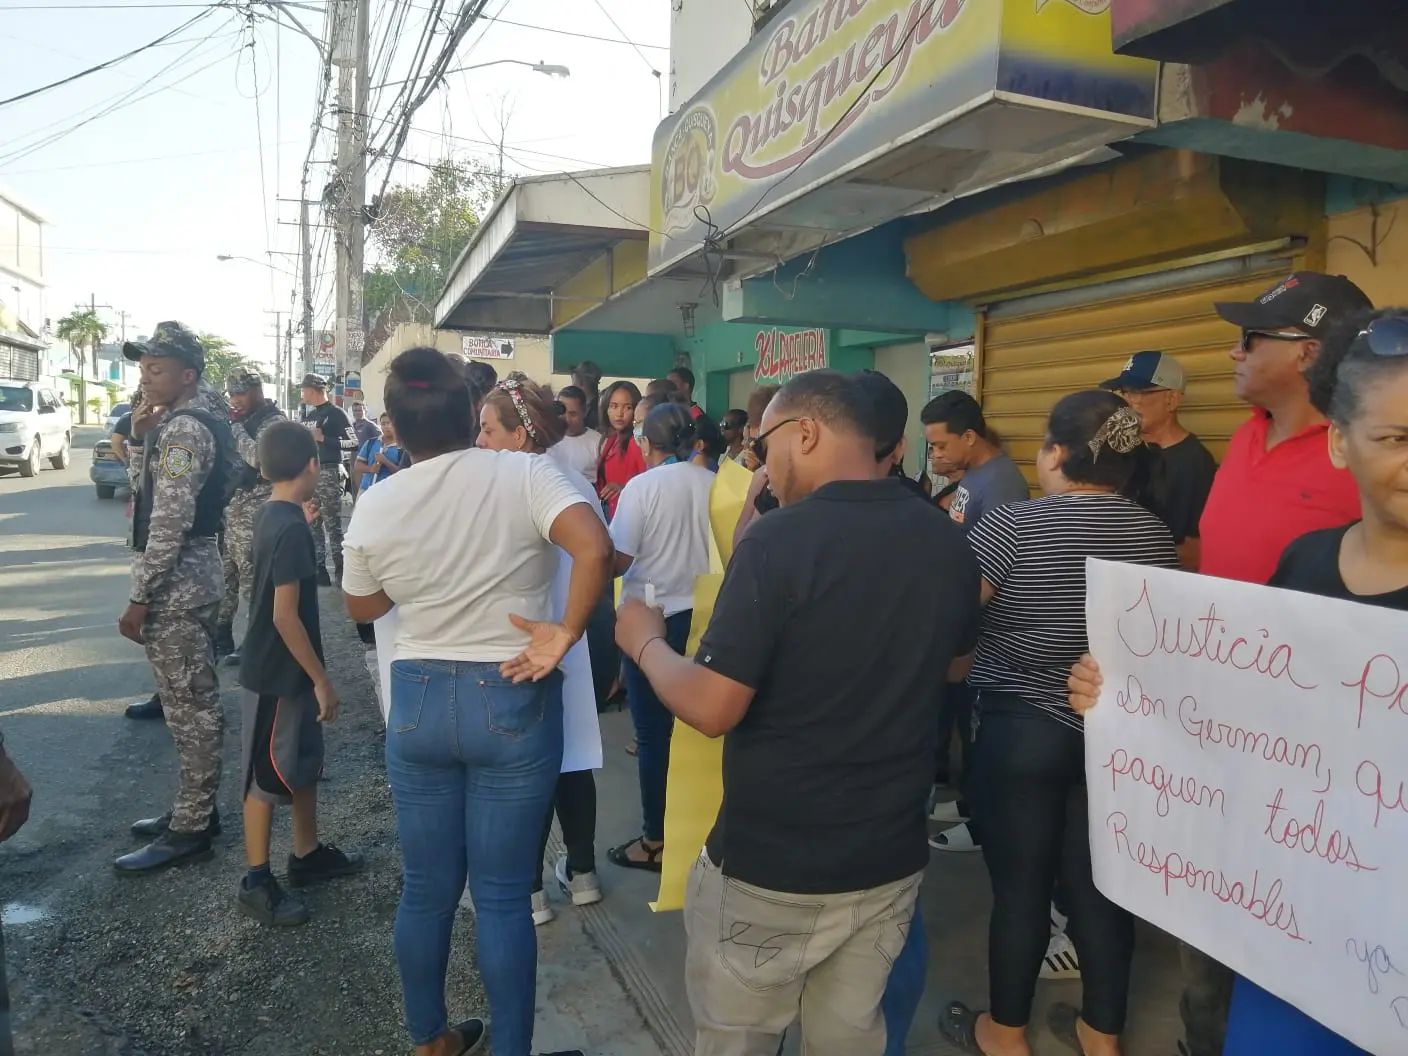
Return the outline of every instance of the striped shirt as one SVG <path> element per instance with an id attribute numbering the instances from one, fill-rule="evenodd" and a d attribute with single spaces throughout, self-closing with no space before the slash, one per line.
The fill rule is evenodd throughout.
<path id="1" fill-rule="evenodd" d="M 1175 569 L 1180 567 L 1171 534 L 1159 519 L 1130 500 L 1110 493 L 1065 493 L 991 509 L 972 529 L 968 538 L 978 558 L 983 578 L 996 590 L 985 610 L 970 684 L 978 688 L 1015 693 L 1062 722 L 1081 729 L 1082 721 L 1068 705 L 1067 680 L 1071 666 L 1088 650 L 1085 614 L 1087 557 Z"/>

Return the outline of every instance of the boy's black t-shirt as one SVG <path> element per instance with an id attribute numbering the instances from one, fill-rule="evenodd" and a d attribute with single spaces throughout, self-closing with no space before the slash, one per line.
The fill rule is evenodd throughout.
<path id="1" fill-rule="evenodd" d="M 951 660 L 974 649 L 979 625 L 978 563 L 958 526 L 928 502 L 915 502 L 912 488 L 892 480 L 834 482 L 752 524 L 733 555 L 695 662 L 756 691 L 745 718 L 723 740 L 723 800 L 707 846 L 711 859 L 731 878 L 775 891 L 808 894 L 843 893 L 882 886 L 922 871 L 928 860 L 926 802 L 931 787 L 938 712 Z"/>
<path id="2" fill-rule="evenodd" d="M 325 466 L 340 464 L 344 458 L 342 443 L 353 439 L 350 420 L 342 410 L 329 400 L 319 406 L 307 408 L 303 418 L 304 425 L 315 426 L 323 432 L 323 439 L 319 444 L 320 464 Z"/>
<path id="3" fill-rule="evenodd" d="M 132 424 L 131 426 L 132 414 L 129 412 L 123 414 L 114 425 L 113 434 L 130 438 L 132 433 Z"/>
<path id="4" fill-rule="evenodd" d="M 299 583 L 298 613 L 320 662 L 323 658 L 317 590 L 314 540 L 301 507 L 290 502 L 271 500 L 256 514 L 253 536 L 253 577 L 248 629 L 241 649 L 240 684 L 246 689 L 260 694 L 289 697 L 305 693 L 312 688 L 312 681 L 286 647 L 273 621 L 275 587 Z"/>

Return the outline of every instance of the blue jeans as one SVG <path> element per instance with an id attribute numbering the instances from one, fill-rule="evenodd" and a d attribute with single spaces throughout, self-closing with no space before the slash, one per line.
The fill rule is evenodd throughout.
<path id="1" fill-rule="evenodd" d="M 501 678 L 497 664 L 413 659 L 392 664 L 386 756 L 404 862 L 403 890 L 394 928 L 394 946 L 403 988 L 407 1026 L 415 1045 L 425 1045 L 449 1029 L 444 991 L 453 921 L 467 879 L 477 916 L 477 952 L 493 1022 L 493 1056 L 529 1056 L 533 1036 L 537 949 L 529 901 L 541 865 L 538 844 L 543 819 L 551 804 L 563 756 L 562 676 L 558 672 L 541 682 L 515 685 Z"/>
<path id="2" fill-rule="evenodd" d="M 881 1005 L 887 1032 L 886 1056 L 903 1056 L 909 1031 L 916 1015 L 924 992 L 928 962 L 927 940 L 922 919 L 920 902 L 923 891 L 917 901 L 905 944 L 893 964 Z"/>
<path id="3" fill-rule="evenodd" d="M 674 721 L 673 715 L 659 699 L 632 657 L 624 660 L 625 684 L 637 742 L 637 759 L 643 818 L 642 835 L 647 841 L 658 842 L 664 839 L 664 823 L 669 757 Z M 683 656 L 687 647 L 693 610 L 687 610 L 666 618 L 665 639 L 671 648 Z"/>

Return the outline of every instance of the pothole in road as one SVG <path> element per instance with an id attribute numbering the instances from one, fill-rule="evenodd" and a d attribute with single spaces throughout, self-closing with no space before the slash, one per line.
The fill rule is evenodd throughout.
<path id="1" fill-rule="evenodd" d="M 20 926 L 42 922 L 49 917 L 49 912 L 41 907 L 19 902 L 10 902 L 0 907 L 0 918 L 6 926 Z"/>

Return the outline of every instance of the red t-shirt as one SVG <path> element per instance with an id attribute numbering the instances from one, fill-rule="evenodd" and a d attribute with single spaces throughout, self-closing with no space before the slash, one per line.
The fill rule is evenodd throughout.
<path id="1" fill-rule="evenodd" d="M 1259 584 L 1268 583 L 1288 543 L 1309 532 L 1342 525 L 1362 516 L 1358 488 L 1348 471 L 1335 469 L 1328 458 L 1327 422 L 1311 426 L 1268 450 L 1266 444 L 1271 417 L 1259 408 L 1232 436 L 1228 452 L 1218 471 L 1200 522 L 1201 573 Z"/>
<path id="2" fill-rule="evenodd" d="M 597 489 L 599 496 L 606 484 L 624 485 L 647 468 L 641 451 L 633 437 L 628 437 L 623 450 L 616 436 L 608 436 L 603 446 L 597 473 Z M 614 516 L 620 491 L 606 500 L 608 519 Z"/>

